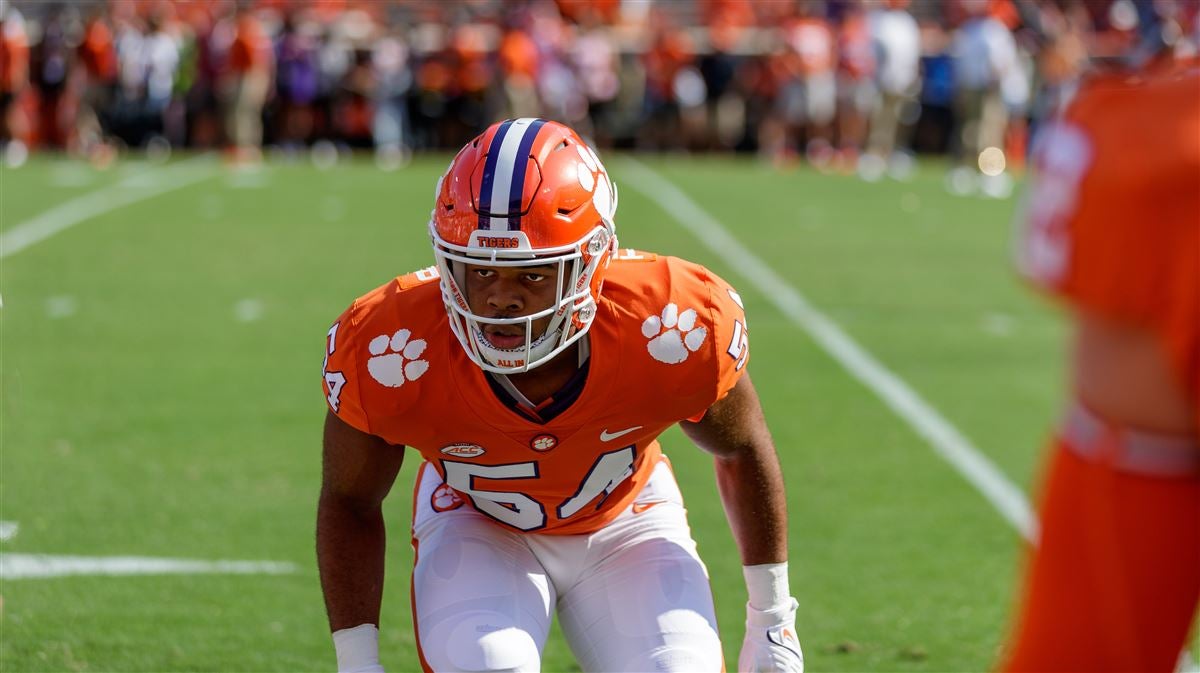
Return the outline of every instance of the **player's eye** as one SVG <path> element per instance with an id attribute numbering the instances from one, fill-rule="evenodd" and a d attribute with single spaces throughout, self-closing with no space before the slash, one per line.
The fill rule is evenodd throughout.
<path id="1" fill-rule="evenodd" d="M 540 282 L 546 278 L 545 274 L 533 273 L 524 274 L 526 280 L 530 282 Z"/>
<path id="2" fill-rule="evenodd" d="M 488 268 L 480 267 L 473 270 L 476 276 L 482 278 L 488 278 L 495 275 L 495 270 Z"/>

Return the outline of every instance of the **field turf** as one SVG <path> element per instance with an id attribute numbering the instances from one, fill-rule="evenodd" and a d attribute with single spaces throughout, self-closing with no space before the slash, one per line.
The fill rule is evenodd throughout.
<path id="1" fill-rule="evenodd" d="M 335 667 L 312 548 L 323 414 L 319 371 L 327 326 L 354 297 L 394 276 L 432 263 L 425 226 L 435 181 L 449 157 L 431 156 L 389 173 L 362 159 L 321 171 L 306 163 L 269 163 L 259 171 L 230 173 L 203 156 L 158 166 L 130 160 L 102 173 L 64 160 L 39 158 L 18 169 L 0 168 L 0 231 L 7 233 L 40 215 L 70 206 L 127 197 L 128 203 L 73 218 L 73 226 L 0 260 L 0 519 L 20 526 L 0 553 L 278 561 L 294 564 L 294 572 L 279 574 L 88 575 L 0 580 L 0 671 L 321 671 Z M 782 314 L 736 265 L 697 242 L 643 186 L 623 184 L 633 170 L 625 157 L 613 156 L 608 167 L 622 189 L 617 227 L 623 245 L 702 261 L 739 287 L 750 317 L 753 373 L 784 465 L 790 508 L 792 586 L 801 604 L 799 628 L 809 670 L 966 671 L 991 666 L 1007 620 L 1021 547 L 1018 533 L 919 436 Z M 639 158 L 669 180 L 931 404 L 1025 491 L 1034 481 L 1041 438 L 1059 411 L 1063 323 L 1056 310 L 1025 287 L 1010 270 L 1010 224 L 1015 201 L 948 196 L 939 166 L 925 166 L 911 182 L 867 182 L 805 170 L 779 170 L 740 158 Z M 740 563 L 716 496 L 710 461 L 675 429 L 663 438 L 687 498 L 692 526 L 712 576 L 728 666 L 734 669 L 745 615 Z M 386 508 L 390 537 L 381 644 L 390 671 L 418 669 L 409 610 L 409 488 L 418 460 L 411 452 Z M 578 670 L 557 633 L 545 651 L 545 671 Z"/>

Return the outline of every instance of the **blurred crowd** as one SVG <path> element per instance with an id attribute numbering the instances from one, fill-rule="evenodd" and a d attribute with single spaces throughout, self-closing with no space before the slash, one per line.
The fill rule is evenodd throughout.
<path id="1" fill-rule="evenodd" d="M 912 151 L 951 154 L 963 168 L 989 175 L 1021 163 L 1028 128 L 1071 93 L 1072 84 L 1094 59 L 1133 59 L 1148 37 L 1181 52 L 1194 52 L 1200 30 L 1197 0 L 555 0 L 196 0 L 77 0 L 67 3 L 0 0 L 0 140 L 11 163 L 32 148 L 56 148 L 103 163 L 125 147 L 223 147 L 234 161 L 255 161 L 265 146 L 292 153 L 320 144 L 372 150 L 399 161 L 416 149 L 458 147 L 494 119 L 538 115 L 563 121 L 605 146 L 657 150 L 717 150 L 755 152 L 776 162 L 800 161 L 874 177 L 907 169 Z"/>

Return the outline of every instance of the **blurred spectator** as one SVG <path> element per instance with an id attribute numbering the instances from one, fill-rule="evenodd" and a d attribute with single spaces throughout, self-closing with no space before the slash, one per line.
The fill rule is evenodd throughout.
<path id="1" fill-rule="evenodd" d="M 711 49 L 699 59 L 699 68 L 707 94 L 707 133 L 710 149 L 731 150 L 736 148 L 744 133 L 746 110 L 745 92 L 738 84 L 738 74 L 743 58 L 734 53 L 740 38 L 745 35 L 745 26 L 740 24 L 742 17 L 731 12 L 727 12 L 710 19 L 709 32 Z M 748 7 L 741 5 L 746 12 Z"/>
<path id="2" fill-rule="evenodd" d="M 77 49 L 80 73 L 83 79 L 81 96 L 78 106 L 75 129 L 77 152 L 105 164 L 111 158 L 111 152 L 106 140 L 107 119 L 102 119 L 111 102 L 116 82 L 118 65 L 113 35 L 104 13 L 97 8 L 91 12 L 84 29 L 83 39 Z"/>
<path id="3" fill-rule="evenodd" d="M 118 65 L 117 90 L 109 115 L 113 135 L 126 145 L 139 146 L 145 136 L 145 75 L 147 71 L 142 20 L 135 12 L 131 4 L 118 5 L 113 17 L 115 32 L 114 46 Z"/>
<path id="4" fill-rule="evenodd" d="M 612 107 L 620 86 L 617 70 L 618 58 L 614 42 L 607 28 L 603 24 L 600 9 L 589 7 L 580 14 L 579 32 L 574 42 L 571 56 L 575 71 L 578 75 L 587 104 L 587 115 L 591 129 L 590 134 L 599 144 L 611 145 Z"/>
<path id="5" fill-rule="evenodd" d="M 921 76 L 921 90 L 918 97 L 920 114 L 910 135 L 911 147 L 917 153 L 947 154 L 953 146 L 955 81 L 954 72 L 954 60 L 949 50 L 950 35 L 936 22 L 925 19 L 918 22 L 921 44 L 920 72 Z"/>
<path id="6" fill-rule="evenodd" d="M 166 138 L 171 146 L 181 146 L 188 142 L 191 119 L 189 93 L 198 86 L 198 80 L 201 73 L 200 68 L 201 48 L 197 31 L 191 20 L 191 16 L 172 16 L 173 34 L 178 46 L 178 64 L 173 79 L 174 83 L 171 101 L 164 120 L 164 127 Z M 174 6 L 178 11 L 178 4 Z"/>
<path id="7" fill-rule="evenodd" d="M 58 147 L 64 146 L 67 136 L 67 120 L 64 113 L 68 108 L 66 98 L 69 69 L 71 61 L 71 49 L 66 16 L 62 7 L 54 7 L 47 16 L 42 28 L 41 40 L 34 46 L 31 55 L 31 77 L 38 90 L 37 136 L 39 141 Z"/>
<path id="8" fill-rule="evenodd" d="M 232 19 L 226 14 L 232 10 L 231 5 L 220 3 L 190 3 L 180 8 L 185 16 L 191 36 L 191 46 L 185 53 L 184 63 L 188 73 L 179 80 L 188 86 L 182 97 L 186 106 L 186 140 L 192 147 L 212 148 L 221 144 L 223 124 L 217 89 L 234 33 Z"/>
<path id="9" fill-rule="evenodd" d="M 26 94 L 30 82 L 28 45 L 24 19 L 21 13 L 6 0 L 0 0 L 0 146 L 4 151 L 4 158 L 9 165 L 16 165 L 24 162 L 29 140 L 30 127 L 27 118 L 20 107 L 21 99 Z"/>
<path id="10" fill-rule="evenodd" d="M 285 15 L 282 31 L 276 42 L 276 100 L 277 104 L 276 129 L 278 142 L 287 150 L 306 144 L 313 133 L 314 115 L 313 104 L 317 97 L 319 76 L 318 69 L 317 36 L 318 27 L 310 20 L 301 17 L 300 12 L 290 11 Z"/>
<path id="11" fill-rule="evenodd" d="M 145 107 L 151 133 L 162 134 L 168 132 L 168 121 L 167 116 L 172 103 L 175 90 L 175 79 L 180 63 L 180 41 L 177 35 L 169 32 L 164 24 L 168 21 L 168 11 L 172 6 L 164 3 L 151 13 L 146 22 L 147 31 L 142 44 L 145 54 Z M 169 134 L 178 138 L 182 136 L 181 130 Z"/>
<path id="12" fill-rule="evenodd" d="M 647 117 L 645 131 L 641 139 L 645 148 L 658 150 L 676 147 L 676 141 L 682 137 L 679 102 L 677 98 L 681 73 L 694 62 L 694 51 L 687 34 L 673 26 L 659 12 L 652 21 L 657 24 L 652 43 L 643 58 L 646 76 L 645 104 Z"/>
<path id="13" fill-rule="evenodd" d="M 865 144 L 869 117 L 878 104 L 878 92 L 875 81 L 877 62 L 869 18 L 864 2 L 856 0 L 849 4 L 841 22 L 838 38 L 837 112 L 838 160 L 839 167 L 843 170 L 852 170 Z"/>
<path id="14" fill-rule="evenodd" d="M 571 52 L 571 29 L 565 22 L 557 7 L 551 4 L 533 5 L 530 17 L 531 35 L 539 50 L 537 87 L 542 113 L 546 116 L 580 128 L 590 134 L 585 122 L 588 109 L 588 102 L 583 90 L 583 83 L 576 73 Z"/>
<path id="15" fill-rule="evenodd" d="M 328 140 L 336 137 L 334 114 L 335 108 L 342 94 L 341 83 L 351 70 L 353 56 L 353 45 L 347 34 L 345 20 L 335 20 L 322 32 L 320 43 L 317 48 L 317 93 L 314 103 L 314 135 Z"/>
<path id="16" fill-rule="evenodd" d="M 377 88 L 375 76 L 372 66 L 370 52 L 358 48 L 354 53 L 354 62 L 343 80 L 333 111 L 334 127 L 338 141 L 354 149 L 367 149 L 373 147 L 372 129 L 374 118 L 373 98 Z"/>
<path id="17" fill-rule="evenodd" d="M 921 86 L 920 77 L 920 63 L 921 45 L 918 24 L 907 10 L 908 0 L 888 0 L 885 4 L 872 12 L 870 18 L 871 34 L 877 61 L 877 78 L 879 97 L 871 122 L 871 132 L 868 148 L 871 158 L 864 167 L 866 174 L 879 169 L 888 161 L 896 168 L 899 158 L 895 152 L 906 147 L 907 139 L 901 134 L 917 117 L 911 113 Z"/>
<path id="18" fill-rule="evenodd" d="M 788 150 L 803 148 L 813 161 L 823 163 L 830 158 L 830 125 L 835 116 L 837 95 L 835 68 L 837 62 L 835 37 L 831 26 L 824 14 L 823 4 L 814 0 L 797 0 L 794 15 L 783 26 L 784 49 L 777 62 L 778 74 L 781 79 L 777 107 L 784 123 Z"/>
<path id="19" fill-rule="evenodd" d="M 618 71 L 619 88 L 610 119 L 612 125 L 611 132 L 614 145 L 625 148 L 637 147 L 647 108 L 645 100 L 646 88 L 646 72 L 643 61 L 634 53 L 621 54 Z"/>
<path id="20" fill-rule="evenodd" d="M 498 56 L 503 88 L 505 117 L 514 118 L 537 116 L 541 106 L 538 96 L 536 83 L 538 79 L 540 58 L 537 44 L 523 28 L 513 27 L 506 31 L 501 40 Z"/>
<path id="21" fill-rule="evenodd" d="M 271 88 L 273 63 L 269 41 L 259 20 L 246 6 L 240 6 L 236 15 L 236 31 L 229 49 L 223 86 L 226 128 L 232 151 L 232 159 L 236 162 L 253 162 L 260 158 L 263 132 L 262 125 L 263 108 Z"/>
<path id="22" fill-rule="evenodd" d="M 1063 7 L 1053 3 L 1039 4 L 1038 23 L 1043 41 L 1042 47 L 1037 57 L 1036 74 L 1040 84 L 1033 102 L 1032 116 L 1035 120 L 1045 118 L 1055 110 L 1061 109 L 1074 94 L 1081 74 L 1086 66 L 1087 52 L 1086 36 L 1088 16 L 1081 3 L 1073 3 Z"/>
<path id="23" fill-rule="evenodd" d="M 412 73 L 410 68 L 408 47 L 399 31 L 393 29 L 375 43 L 372 53 L 372 62 L 375 84 L 375 112 L 372 126 L 375 146 L 381 157 L 391 165 L 404 163 L 411 149 L 411 142 L 406 97 L 412 86 Z"/>
<path id="24" fill-rule="evenodd" d="M 972 191 L 981 172 L 980 187 L 985 191 L 997 189 L 1004 169 L 1003 147 L 1008 111 L 1003 95 L 1003 84 L 1018 67 L 1016 46 L 1011 32 L 1003 23 L 989 14 L 987 0 L 963 0 L 962 6 L 968 17 L 955 32 L 952 49 L 954 58 L 956 91 L 955 100 L 957 159 L 958 166 L 951 175 L 951 186 L 954 191 L 964 193 Z"/>
<path id="25" fill-rule="evenodd" d="M 414 139 L 418 147 L 435 147 L 448 145 L 443 139 L 449 135 L 445 129 L 448 124 L 451 94 L 452 72 L 447 54 L 440 52 L 425 56 L 415 70 L 415 85 L 412 108 L 414 123 Z"/>
<path id="26" fill-rule="evenodd" d="M 1007 114 L 1007 126 L 1002 147 L 1005 161 L 1004 166 L 1008 172 L 1022 169 L 1024 165 L 1028 131 L 1027 119 L 1031 101 L 1030 89 L 1035 69 L 1031 31 L 1022 30 L 1013 34 L 1016 49 L 1014 63 L 1001 80 L 1001 95 Z M 1001 190 L 991 196 L 1007 196 L 1011 189 L 1004 184 L 1009 182 L 1006 172 L 1001 180 Z"/>

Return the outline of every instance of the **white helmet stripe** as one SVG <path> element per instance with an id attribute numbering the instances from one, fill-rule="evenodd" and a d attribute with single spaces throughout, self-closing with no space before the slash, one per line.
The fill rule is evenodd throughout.
<path id="1" fill-rule="evenodd" d="M 531 132 L 536 134 L 541 125 L 533 128 L 532 124 L 537 118 L 522 118 L 514 121 L 501 141 L 491 187 L 490 193 L 486 195 L 487 201 L 486 209 L 490 212 L 501 211 L 508 214 L 510 190 L 514 179 L 524 182 L 524 175 L 518 176 L 514 175 L 521 142 L 526 134 Z M 508 231 L 508 216 L 490 216 L 487 229 L 494 231 Z M 489 152 L 495 148 L 489 148 Z"/>

